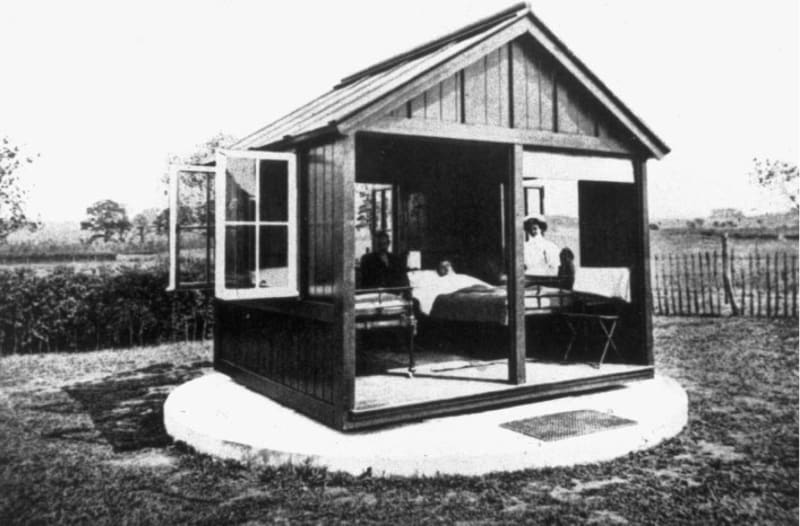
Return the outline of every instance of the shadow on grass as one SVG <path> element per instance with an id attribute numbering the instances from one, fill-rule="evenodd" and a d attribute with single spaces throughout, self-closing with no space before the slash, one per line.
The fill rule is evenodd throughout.
<path id="1" fill-rule="evenodd" d="M 131 451 L 153 447 L 164 447 L 172 443 L 163 426 L 163 404 L 172 388 L 202 375 L 212 364 L 206 360 L 178 366 L 167 363 L 155 364 L 147 367 L 109 376 L 98 381 L 75 384 L 63 389 L 70 397 L 81 404 L 92 420 L 96 428 L 116 452 Z"/>

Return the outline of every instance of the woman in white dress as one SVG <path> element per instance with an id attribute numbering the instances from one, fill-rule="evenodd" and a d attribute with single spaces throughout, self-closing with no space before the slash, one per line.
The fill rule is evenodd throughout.
<path id="1" fill-rule="evenodd" d="M 525 274 L 543 276 L 557 275 L 560 262 L 559 254 L 560 250 L 556 244 L 545 238 L 545 233 L 547 229 L 547 222 L 543 216 L 537 214 L 527 216 L 524 221 L 523 226 L 526 233 L 526 239 L 524 247 Z"/>

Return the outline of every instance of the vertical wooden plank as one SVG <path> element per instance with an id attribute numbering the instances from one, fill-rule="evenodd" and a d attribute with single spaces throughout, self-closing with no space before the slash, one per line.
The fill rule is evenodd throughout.
<path id="1" fill-rule="evenodd" d="M 663 256 L 659 256 L 657 271 L 660 275 L 660 287 L 661 291 L 660 294 L 661 312 L 665 315 L 669 315 L 669 307 L 667 299 L 667 283 L 666 285 L 664 266 L 665 261 Z"/>
<path id="2" fill-rule="evenodd" d="M 696 261 L 696 255 L 693 253 L 689 254 L 689 255 L 692 278 L 692 293 L 694 305 L 694 310 L 695 314 L 700 314 L 700 299 L 698 291 L 698 282 L 695 259 Z"/>
<path id="3" fill-rule="evenodd" d="M 498 49 L 499 71 L 499 125 L 505 127 L 511 127 L 511 122 L 510 118 L 511 112 L 511 107 L 512 101 L 510 89 L 510 75 L 509 46 L 505 45 Z"/>
<path id="4" fill-rule="evenodd" d="M 680 281 L 681 281 L 680 270 L 680 255 L 676 253 L 674 260 L 672 271 L 675 278 L 675 283 L 677 291 L 678 305 L 678 313 L 682 316 L 686 314 L 684 309 L 683 298 L 683 292 Z"/>
<path id="5" fill-rule="evenodd" d="M 743 260 L 737 264 L 735 256 L 735 251 L 731 249 L 731 270 L 734 287 L 738 276 L 741 289 L 740 294 L 739 313 L 742 317 L 746 315 L 746 305 L 745 301 L 746 297 L 745 292 L 745 277 Z"/>
<path id="6" fill-rule="evenodd" d="M 501 50 L 494 50 L 486 56 L 486 72 L 485 76 L 486 86 L 486 124 L 496 126 L 501 126 L 501 113 L 500 109 L 501 101 L 501 62 L 499 52 Z"/>
<path id="7" fill-rule="evenodd" d="M 545 60 L 536 61 L 535 76 L 535 80 L 538 86 L 539 111 L 537 117 L 537 128 L 550 131 L 555 131 L 554 124 L 556 120 L 555 111 L 555 84 L 554 71 L 551 65 Z"/>
<path id="8" fill-rule="evenodd" d="M 333 211 L 334 223 L 334 235 L 333 246 L 335 250 L 333 261 L 334 265 L 334 316 L 333 339 L 331 351 L 337 357 L 333 360 L 335 417 L 338 428 L 343 428 L 347 420 L 348 412 L 355 407 L 355 327 L 354 318 L 355 268 L 355 230 L 354 197 L 356 173 L 356 139 L 354 134 L 338 139 L 334 146 L 334 184 L 335 207 Z"/>
<path id="9" fill-rule="evenodd" d="M 458 73 L 442 81 L 441 86 L 441 119 L 446 122 L 458 122 L 460 114 L 458 108 L 459 97 L 458 92 Z"/>
<path id="10" fill-rule="evenodd" d="M 791 265 L 792 273 L 792 313 L 793 317 L 797 317 L 798 315 L 797 299 L 798 289 L 798 275 L 797 260 L 797 256 L 792 256 L 792 267 Z"/>
<path id="11" fill-rule="evenodd" d="M 708 291 L 709 299 L 709 309 L 711 316 L 715 315 L 715 308 L 714 295 L 715 291 L 714 272 L 712 265 L 711 253 L 706 251 L 705 255 L 706 263 L 706 268 L 708 272 L 708 277 L 709 287 Z"/>
<path id="12" fill-rule="evenodd" d="M 784 251 L 783 258 L 783 270 L 782 274 L 783 284 L 783 311 L 784 317 L 789 317 L 788 304 L 789 291 L 788 286 L 788 254 Z"/>
<path id="13" fill-rule="evenodd" d="M 665 261 L 665 267 L 666 279 L 668 291 L 667 302 L 668 302 L 669 310 L 672 315 L 676 315 L 675 308 L 676 310 L 676 303 L 674 293 L 674 277 L 671 271 L 673 254 L 669 253 Z"/>
<path id="14" fill-rule="evenodd" d="M 509 147 L 507 185 L 509 195 L 507 201 L 507 236 L 506 244 L 508 248 L 507 259 L 507 300 L 509 308 L 509 354 L 508 379 L 511 384 L 524 384 L 526 380 L 525 358 L 527 350 L 524 296 L 525 292 L 524 263 L 524 233 L 522 227 L 524 216 L 523 167 L 523 148 L 521 144 L 516 144 Z"/>
<path id="15" fill-rule="evenodd" d="M 654 254 L 653 257 L 653 266 L 654 270 L 653 274 L 653 278 L 655 281 L 655 303 L 653 306 L 657 315 L 661 316 L 665 313 L 661 307 L 661 278 L 659 275 L 660 268 L 658 254 Z"/>
<path id="16" fill-rule="evenodd" d="M 463 82 L 463 102 L 464 106 L 463 111 L 465 124 L 486 124 L 486 59 L 483 58 L 464 69 Z"/>
<path id="17" fill-rule="evenodd" d="M 765 269 L 766 291 L 766 315 L 768 318 L 772 317 L 772 290 L 771 288 L 772 282 L 770 270 L 770 256 L 768 253 L 765 257 Z"/>
<path id="18" fill-rule="evenodd" d="M 457 108 L 458 116 L 458 122 L 462 123 L 466 123 L 465 106 L 465 72 L 463 69 L 458 72 L 457 92 L 457 96 L 458 104 Z"/>
<path id="19" fill-rule="evenodd" d="M 780 290 L 779 257 L 779 253 L 774 253 L 773 258 L 774 294 L 774 302 L 773 313 L 774 317 L 780 317 Z"/>
<path id="20" fill-rule="evenodd" d="M 425 97 L 426 93 L 424 92 L 410 100 L 410 117 L 414 119 L 425 119 Z"/>
<path id="21" fill-rule="evenodd" d="M 573 99 L 574 94 L 569 81 L 566 75 L 558 75 L 557 90 L 557 100 L 558 132 L 562 133 L 577 134 L 579 130 L 578 121 L 579 120 L 576 103 Z"/>
<path id="22" fill-rule="evenodd" d="M 513 115 L 512 123 L 512 127 L 521 129 L 528 128 L 528 112 L 527 107 L 528 103 L 526 69 L 525 58 L 522 47 L 518 41 L 515 41 L 510 44 L 512 84 L 511 83 Z"/>
<path id="23" fill-rule="evenodd" d="M 682 264 L 682 269 L 685 282 L 685 291 L 687 311 L 688 315 L 692 315 L 691 294 L 691 285 L 689 267 L 688 262 L 689 254 L 681 254 Z"/>
<path id="24" fill-rule="evenodd" d="M 761 291 L 762 271 L 761 265 L 760 254 L 756 251 L 755 264 L 755 274 L 756 282 L 755 280 L 757 311 L 757 317 L 762 317 L 762 295 Z"/>
<path id="25" fill-rule="evenodd" d="M 595 136 L 597 132 L 596 119 L 591 109 L 592 105 L 588 103 L 589 99 L 581 93 L 576 92 L 572 95 L 571 99 L 575 106 L 575 112 L 577 120 L 578 132 L 580 134 L 588 136 Z"/>
<path id="26" fill-rule="evenodd" d="M 672 312 L 671 310 L 670 299 L 670 295 L 668 276 L 666 269 L 667 263 L 667 257 L 662 257 L 660 266 L 661 276 L 661 281 L 663 289 L 664 300 L 665 314 L 669 316 Z"/>
<path id="27" fill-rule="evenodd" d="M 714 285 L 714 297 L 717 309 L 716 314 L 721 315 L 723 314 L 724 298 L 724 291 L 722 285 L 721 258 L 716 248 L 713 252 Z"/>
<path id="28" fill-rule="evenodd" d="M 748 270 L 749 278 L 748 276 L 749 292 L 749 298 L 750 316 L 756 316 L 754 305 L 754 296 L 753 275 L 754 277 L 753 268 L 753 255 L 751 252 L 748 256 Z"/>
<path id="29" fill-rule="evenodd" d="M 708 308 L 706 300 L 705 279 L 705 275 L 703 261 L 703 256 L 702 252 L 697 254 L 698 266 L 699 286 L 700 290 L 701 306 L 702 314 L 708 314 Z"/>
<path id="30" fill-rule="evenodd" d="M 632 267 L 632 300 L 640 305 L 636 326 L 640 333 L 638 338 L 633 339 L 642 346 L 641 355 L 645 364 L 650 365 L 654 364 L 653 345 L 652 312 L 652 296 L 650 274 L 650 260 L 649 217 L 647 193 L 647 173 L 646 158 L 633 160 L 633 171 L 636 196 L 636 206 L 638 213 L 638 226 L 636 236 L 639 246 L 634 248 L 638 258 L 637 264 Z"/>
<path id="31" fill-rule="evenodd" d="M 318 275 L 320 279 L 322 294 L 327 297 L 330 293 L 328 281 L 330 277 L 329 266 L 332 262 L 331 243 L 329 228 L 333 219 L 330 206 L 333 190 L 331 183 L 333 175 L 332 171 L 333 167 L 328 145 L 319 146 L 319 156 L 320 168 L 319 172 L 320 192 L 319 228 L 318 265 Z"/>
<path id="32" fill-rule="evenodd" d="M 669 302 L 670 310 L 673 316 L 677 315 L 676 314 L 675 309 L 678 303 L 675 300 L 675 276 L 672 275 L 672 253 L 667 254 L 667 259 L 664 261 L 665 265 L 665 271 L 667 275 L 667 280 L 669 291 L 669 295 L 666 300 Z"/>
<path id="33" fill-rule="evenodd" d="M 441 102 L 442 96 L 442 83 L 439 83 L 424 92 L 425 109 L 424 114 L 424 118 L 430 120 L 442 120 L 442 106 Z"/>

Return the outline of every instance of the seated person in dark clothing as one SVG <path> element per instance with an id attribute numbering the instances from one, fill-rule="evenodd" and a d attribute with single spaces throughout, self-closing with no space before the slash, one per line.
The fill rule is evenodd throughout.
<path id="1" fill-rule="evenodd" d="M 576 273 L 574 262 L 575 257 L 573 251 L 568 248 L 563 248 L 559 254 L 560 264 L 558 270 L 558 276 L 561 288 L 565 289 L 572 290 L 575 279 L 575 271 Z"/>
<path id="2" fill-rule="evenodd" d="M 376 288 L 405 287 L 409 286 L 406 261 L 402 258 L 388 251 L 391 244 L 389 236 L 385 231 L 377 231 L 374 236 L 374 251 L 364 255 L 361 259 L 360 267 L 361 275 L 361 283 L 360 288 L 367 289 Z"/>

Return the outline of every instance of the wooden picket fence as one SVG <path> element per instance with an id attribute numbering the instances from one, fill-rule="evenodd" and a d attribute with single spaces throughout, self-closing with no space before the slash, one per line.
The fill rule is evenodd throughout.
<path id="1" fill-rule="evenodd" d="M 694 316 L 718 316 L 731 315 L 765 317 L 798 317 L 798 267 L 797 255 L 784 253 L 760 254 L 756 252 L 740 256 L 724 248 L 721 252 L 716 251 L 678 254 L 654 254 L 651 272 L 654 312 L 659 315 Z"/>

